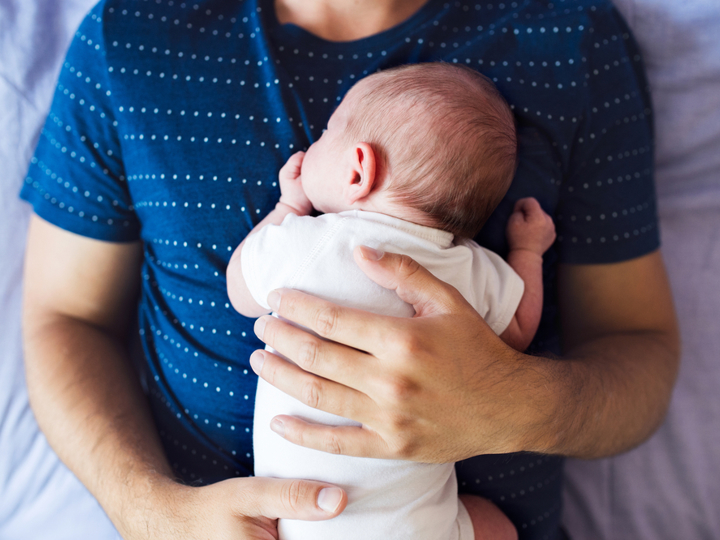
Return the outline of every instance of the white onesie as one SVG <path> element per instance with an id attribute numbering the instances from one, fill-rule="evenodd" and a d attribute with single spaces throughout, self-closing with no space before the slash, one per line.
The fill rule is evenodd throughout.
<path id="1" fill-rule="evenodd" d="M 280 226 L 269 225 L 247 239 L 241 255 L 242 272 L 250 292 L 258 304 L 270 310 L 266 300 L 270 291 L 282 287 L 300 290 L 340 304 L 386 315 L 411 318 L 415 311 L 392 291 L 380 287 L 364 275 L 353 259 L 353 249 L 360 244 L 384 251 L 407 254 L 439 278 L 457 288 L 498 335 L 506 329 L 518 306 L 524 290 L 524 283 L 502 258 L 469 240 L 454 241 L 451 233 L 414 224 L 382 214 L 359 211 L 349 211 L 316 217 L 288 215 Z M 298 446 L 286 441 L 269 429 L 271 419 L 278 414 L 293 415 L 313 422 L 331 425 L 361 425 L 356 422 L 308 407 L 260 379 L 256 396 L 254 426 L 255 475 L 260 476 L 307 479 L 332 483 L 346 489 L 349 501 L 346 510 L 338 517 L 325 521 L 279 520 L 280 540 L 473 540 L 473 532 L 468 514 L 458 498 L 454 464 L 429 464 L 334 455 Z"/>

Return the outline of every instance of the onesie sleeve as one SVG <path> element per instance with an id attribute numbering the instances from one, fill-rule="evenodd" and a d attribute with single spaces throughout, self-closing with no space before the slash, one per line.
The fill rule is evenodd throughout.
<path id="1" fill-rule="evenodd" d="M 50 111 L 44 126 L 20 196 L 32 204 L 36 214 L 57 226 L 74 233 L 101 240 L 120 242 L 138 240 L 140 228 L 126 181 L 121 148 L 114 111 L 114 98 L 110 82 L 103 33 L 103 18 L 104 2 L 100 2 L 86 17 L 76 33 L 61 70 Z"/>
<path id="2" fill-rule="evenodd" d="M 518 307 L 524 292 L 524 282 L 519 276 L 502 257 L 470 240 L 463 240 L 473 252 L 474 307 L 496 334 L 500 335 L 509 325 Z M 473 302 L 473 298 L 468 300 Z"/>
<path id="3" fill-rule="evenodd" d="M 341 219 L 329 214 L 321 217 L 299 216 L 290 213 L 280 225 L 268 225 L 258 232 L 248 237 L 244 244 L 241 256 L 241 270 L 247 286 L 254 300 L 265 309 L 271 309 L 267 302 L 267 296 L 272 290 L 283 287 L 293 288 L 308 266 L 315 258 L 322 247 L 335 230 Z"/>

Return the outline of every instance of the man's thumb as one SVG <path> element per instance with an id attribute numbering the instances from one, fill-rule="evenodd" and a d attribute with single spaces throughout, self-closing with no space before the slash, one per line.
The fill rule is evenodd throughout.
<path id="1" fill-rule="evenodd" d="M 422 316 L 449 312 L 458 299 L 459 294 L 455 288 L 438 279 L 422 266 L 409 256 L 379 251 L 366 246 L 357 246 L 354 251 L 355 261 L 366 275 L 380 286 L 395 291 L 402 300 L 414 307 L 417 316 Z"/>
<path id="2" fill-rule="evenodd" d="M 337 487 L 317 482 L 301 480 L 291 480 L 255 477 L 251 479 L 251 485 L 248 491 L 255 497 L 254 512 L 261 516 L 273 519 L 278 518 L 295 519 L 311 521 L 323 520 L 335 517 L 343 511 L 347 504 L 347 495 L 343 490 Z"/>

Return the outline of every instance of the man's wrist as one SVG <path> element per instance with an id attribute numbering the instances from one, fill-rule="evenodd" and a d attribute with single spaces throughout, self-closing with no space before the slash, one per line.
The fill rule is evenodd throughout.
<path id="1" fill-rule="evenodd" d="M 117 495 L 124 500 L 122 504 L 114 505 L 114 509 L 109 507 L 108 514 L 124 538 L 167 538 L 174 533 L 179 534 L 183 531 L 173 531 L 173 516 L 183 513 L 181 508 L 190 497 L 192 488 L 179 483 L 169 476 L 159 473 L 151 473 L 136 475 L 133 479 L 126 482 L 123 487 L 127 489 L 124 493 Z"/>
<path id="2" fill-rule="evenodd" d="M 525 426 L 525 431 L 517 438 L 515 451 L 526 451 L 545 454 L 563 454 L 563 443 L 572 429 L 572 412 L 577 400 L 573 398 L 573 388 L 570 363 L 560 357 L 544 356 L 535 356 L 519 353 L 520 361 L 523 365 L 521 378 L 525 378 L 523 386 L 529 389 L 534 388 L 533 392 L 525 393 L 517 408 L 518 417 Z"/>

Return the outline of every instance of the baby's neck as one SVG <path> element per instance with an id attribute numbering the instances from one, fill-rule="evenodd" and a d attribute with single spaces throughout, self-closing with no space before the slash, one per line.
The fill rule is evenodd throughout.
<path id="1" fill-rule="evenodd" d="M 437 224 L 425 213 L 393 200 L 388 197 L 377 197 L 364 201 L 346 209 L 349 210 L 359 210 L 371 212 L 375 212 L 383 214 L 416 224 L 429 227 L 437 228 Z"/>

